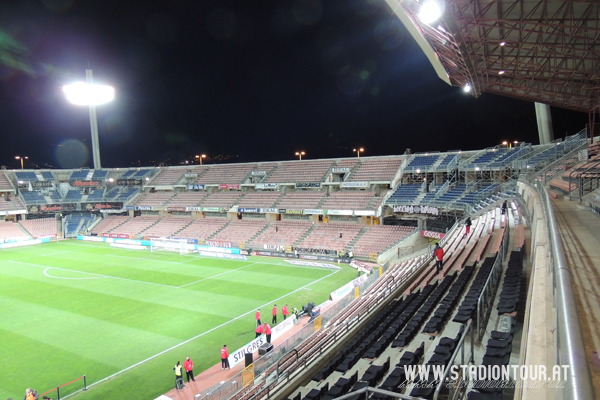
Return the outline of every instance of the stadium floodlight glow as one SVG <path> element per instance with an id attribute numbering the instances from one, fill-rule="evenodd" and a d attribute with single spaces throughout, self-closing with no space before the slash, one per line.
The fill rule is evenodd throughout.
<path id="1" fill-rule="evenodd" d="M 357 157 L 360 158 L 360 153 L 363 152 L 364 152 L 364 148 L 360 147 L 362 148 L 354 148 L 353 151 L 357 153 Z"/>
<path id="2" fill-rule="evenodd" d="M 472 88 L 470 84 L 468 82 L 463 88 L 464 92 L 468 93 L 470 92 Z"/>
<path id="3" fill-rule="evenodd" d="M 77 82 L 69 85 L 63 86 L 63 90 L 68 101 L 75 105 L 86 106 L 95 106 L 104 104 L 114 100 L 115 94 L 114 88 L 110 86 L 91 84 L 83 82 Z"/>
<path id="4" fill-rule="evenodd" d="M 419 17 L 420 20 L 427 24 L 431 24 L 437 20 L 441 17 L 444 11 L 445 7 L 443 0 L 426 0 L 420 8 Z"/>
<path id="5" fill-rule="evenodd" d="M 93 73 L 91 69 L 86 69 L 86 82 L 79 82 L 64 86 L 63 91 L 68 101 L 76 105 L 85 106 L 89 107 L 90 122 L 92 142 L 92 150 L 94 169 L 101 169 L 101 165 L 98 134 L 98 128 L 96 112 L 96 106 L 107 103 L 113 100 L 115 96 L 115 91 L 113 87 L 102 85 L 95 85 L 93 82 Z"/>
<path id="6" fill-rule="evenodd" d="M 416 170 L 417 173 L 420 173 L 421 171 L 418 167 Z"/>
<path id="7" fill-rule="evenodd" d="M 205 159 L 207 157 L 206 154 L 201 154 L 203 155 L 196 155 L 195 158 L 199 160 L 201 165 L 203 165 L 203 159 Z"/>
<path id="8" fill-rule="evenodd" d="M 21 165 L 21 167 L 22 171 L 24 167 L 23 163 L 24 165 L 24 159 L 28 159 L 28 156 L 15 156 L 15 159 L 20 159 Z"/>
<path id="9" fill-rule="evenodd" d="M 505 72 L 505 70 L 502 70 L 498 72 L 499 75 L 503 75 Z"/>
<path id="10" fill-rule="evenodd" d="M 299 156 L 299 160 L 302 160 L 302 156 L 305 155 L 305 152 L 303 151 L 299 152 L 295 152 L 295 155 L 298 156 Z"/>
<path id="11" fill-rule="evenodd" d="M 505 46 L 506 42 L 505 43 L 504 41 L 500 43 L 500 46 Z"/>

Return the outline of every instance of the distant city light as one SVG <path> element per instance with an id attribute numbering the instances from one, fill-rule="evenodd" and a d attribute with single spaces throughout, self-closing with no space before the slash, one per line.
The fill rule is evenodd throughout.
<path id="1" fill-rule="evenodd" d="M 433 0 L 427 0 L 421 7 L 419 14 L 419 19 L 428 24 L 430 24 L 434 22 L 440 18 L 444 11 L 444 5 L 443 1 Z"/>
<path id="2" fill-rule="evenodd" d="M 468 93 L 470 92 L 472 88 L 470 84 L 468 82 L 463 88 L 464 92 Z"/>
<path id="3" fill-rule="evenodd" d="M 505 73 L 505 70 L 502 70 L 497 73 L 500 75 L 501 75 Z"/>
<path id="4" fill-rule="evenodd" d="M 113 87 L 109 86 L 93 84 L 90 85 L 84 82 L 77 82 L 63 87 L 63 90 L 68 101 L 76 105 L 88 106 L 93 105 L 99 105 L 107 103 L 113 100 L 115 96 L 115 91 Z"/>
<path id="5" fill-rule="evenodd" d="M 500 43 L 500 46 L 505 46 L 506 42 L 505 43 L 504 41 Z"/>

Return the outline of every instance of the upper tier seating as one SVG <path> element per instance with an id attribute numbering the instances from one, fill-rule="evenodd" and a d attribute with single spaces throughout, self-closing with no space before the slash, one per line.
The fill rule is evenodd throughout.
<path id="1" fill-rule="evenodd" d="M 119 193 L 117 195 L 113 200 L 114 201 L 126 201 L 131 197 L 135 195 L 139 190 L 140 189 L 135 188 L 126 188 L 126 189 Z"/>
<path id="2" fill-rule="evenodd" d="M 474 168 L 475 167 L 480 167 L 490 162 L 495 159 L 499 156 L 499 153 L 497 149 L 494 149 L 487 151 L 480 156 L 478 157 L 469 164 L 468 167 Z"/>
<path id="3" fill-rule="evenodd" d="M 196 184 L 238 184 L 243 183 L 242 181 L 254 168 L 256 164 L 223 164 L 213 166 L 202 176 L 195 181 Z"/>
<path id="4" fill-rule="evenodd" d="M 143 236 L 154 237 L 164 237 L 177 236 L 176 233 L 181 230 L 187 225 L 193 221 L 189 218 L 182 218 L 174 217 L 172 218 L 164 218 L 155 225 L 143 232 Z"/>
<path id="5" fill-rule="evenodd" d="M 421 185 L 419 184 L 401 184 L 396 190 L 390 197 L 388 200 L 389 203 L 410 203 L 414 201 L 418 197 L 420 193 L 420 189 Z"/>
<path id="6" fill-rule="evenodd" d="M 242 192 L 215 192 L 205 197 L 205 200 L 202 201 L 202 207 L 218 207 L 225 208 L 233 206 L 233 205 L 242 194 Z"/>
<path id="7" fill-rule="evenodd" d="M 238 203 L 238 207 L 247 208 L 272 208 L 281 195 L 281 192 L 256 192 L 252 193 L 249 193 L 244 196 L 242 200 Z"/>
<path id="8" fill-rule="evenodd" d="M 351 181 L 378 181 L 389 182 L 393 180 L 402 162 L 402 158 L 388 158 L 384 159 L 361 159 L 361 165 L 351 177 Z"/>
<path id="9" fill-rule="evenodd" d="M 42 218 L 38 219 L 23 220 L 19 223 L 34 237 L 47 236 L 56 236 L 57 232 L 57 223 L 55 218 Z"/>
<path id="10" fill-rule="evenodd" d="M 147 183 L 150 185 L 174 185 L 185 175 L 186 171 L 182 169 L 172 169 L 164 168 L 151 180 Z"/>
<path id="11" fill-rule="evenodd" d="M 331 223 L 329 224 L 320 224 L 314 227 L 316 228 L 299 244 L 299 247 L 333 250 L 343 250 L 362 229 L 364 225 L 355 224 Z"/>
<path id="12" fill-rule="evenodd" d="M 55 179 L 55 178 L 51 171 L 42 171 L 41 174 L 44 179 L 48 181 L 54 181 Z"/>
<path id="13" fill-rule="evenodd" d="M 248 247 L 255 247 L 262 248 L 265 244 L 281 246 L 293 246 L 298 239 L 313 225 L 309 222 L 305 221 L 278 221 L 273 223 L 255 239 L 252 242 Z"/>
<path id="14" fill-rule="evenodd" d="M 74 190 L 69 190 L 66 195 L 64 199 L 65 202 L 80 202 L 84 193 L 80 190 L 76 189 Z"/>
<path id="15" fill-rule="evenodd" d="M 370 226 L 367 230 L 357 242 L 352 249 L 353 253 L 357 256 L 368 257 L 370 253 L 380 253 L 401 240 L 416 228 L 407 226 L 383 225 L 378 226 Z"/>
<path id="16" fill-rule="evenodd" d="M 226 225 L 229 221 L 225 219 L 217 218 L 205 218 L 196 220 L 195 220 L 181 232 L 177 234 L 177 237 L 202 240 L 206 239 L 213 234 L 219 229 Z"/>
<path id="17" fill-rule="evenodd" d="M 277 206 L 279 208 L 306 209 L 316 208 L 325 195 L 325 192 L 321 191 L 302 191 L 300 192 L 292 192 L 288 193 L 282 198 Z"/>
<path id="18" fill-rule="evenodd" d="M 3 171 L 0 171 L 0 191 L 12 190 L 13 188 L 10 183 L 5 174 Z"/>
<path id="19" fill-rule="evenodd" d="M 456 154 L 447 154 L 446 156 L 441 162 L 437 168 L 438 170 L 441 169 L 447 168 L 449 164 L 453 161 L 456 156 Z"/>
<path id="20" fill-rule="evenodd" d="M 190 192 L 186 193 L 178 193 L 171 199 L 167 205 L 169 207 L 193 207 L 198 206 L 201 201 L 207 196 L 208 192 Z"/>
<path id="21" fill-rule="evenodd" d="M 69 179 L 70 180 L 74 181 L 79 180 L 85 180 L 87 177 L 90 171 L 88 170 L 76 170 L 78 171 L 73 171 Z"/>
<path id="22" fill-rule="evenodd" d="M 13 210 L 20 209 L 24 208 L 20 201 L 19 200 L 16 196 L 11 196 L 10 202 L 7 198 L 4 197 L 0 197 L 0 211 L 8 211 Z"/>
<path id="23" fill-rule="evenodd" d="M 454 200 L 463 195 L 463 194 L 466 189 L 466 185 L 464 184 L 458 184 L 453 188 L 449 190 L 445 193 L 436 199 L 436 201 L 443 202 L 450 202 Z"/>
<path id="24" fill-rule="evenodd" d="M 107 233 L 119 225 L 125 222 L 131 218 L 128 216 L 109 216 L 105 218 L 93 228 L 91 232 L 96 234 L 103 233 Z"/>
<path id="25" fill-rule="evenodd" d="M 21 191 L 20 193 L 23 198 L 27 204 L 34 203 L 45 203 L 46 201 L 44 197 L 37 191 Z"/>
<path id="26" fill-rule="evenodd" d="M 10 222 L 0 222 L 0 238 L 4 239 L 11 238 L 15 238 L 29 236 L 22 231 L 16 223 Z"/>
<path id="27" fill-rule="evenodd" d="M 333 160 L 324 160 L 306 161 L 293 161 L 281 163 L 264 182 L 281 183 L 304 182 L 321 182 L 328 171 L 333 164 Z"/>
<path id="28" fill-rule="evenodd" d="M 103 200 L 105 192 L 105 190 L 103 189 L 101 190 L 95 190 L 90 192 L 87 199 L 89 201 L 99 201 Z"/>
<path id="29" fill-rule="evenodd" d="M 415 169 L 428 170 L 437 162 L 440 157 L 440 154 L 433 154 L 431 155 L 415 155 L 415 158 L 406 166 L 405 170 L 411 170 Z"/>
<path id="30" fill-rule="evenodd" d="M 235 243 L 247 242 L 253 236 L 266 226 L 267 222 L 265 221 L 256 221 L 233 220 L 225 229 L 210 239 L 225 241 Z"/>
<path id="31" fill-rule="evenodd" d="M 153 193 L 142 194 L 135 203 L 136 206 L 164 206 L 167 201 L 173 197 L 174 193 L 172 192 L 157 192 Z"/>
<path id="32" fill-rule="evenodd" d="M 94 170 L 94 171 L 93 175 L 91 179 L 94 180 L 102 180 L 107 178 L 108 172 L 107 170 Z"/>
<path id="33" fill-rule="evenodd" d="M 130 235 L 138 235 L 151 226 L 157 223 L 161 218 L 157 216 L 142 216 L 130 219 L 122 225 L 115 228 L 110 231 L 113 233 L 123 234 Z"/>
<path id="34" fill-rule="evenodd" d="M 18 181 L 38 181 L 37 175 L 33 172 L 25 171 L 18 171 L 14 173 Z"/>
<path id="35" fill-rule="evenodd" d="M 373 207 L 377 201 L 378 197 L 376 197 L 374 192 L 364 191 L 357 191 L 340 191 L 332 193 L 325 201 L 321 208 L 325 209 L 354 210 L 368 210 L 373 209 Z M 373 203 L 371 207 L 369 206 L 369 205 L 373 199 Z"/>

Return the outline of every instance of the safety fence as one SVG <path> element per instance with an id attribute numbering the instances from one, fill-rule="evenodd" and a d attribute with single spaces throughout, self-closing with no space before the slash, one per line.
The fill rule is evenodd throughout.
<path id="1" fill-rule="evenodd" d="M 61 396 L 60 395 L 60 388 L 63 388 L 72 384 L 79 381 L 83 380 L 83 389 L 74 389 L 73 392 L 75 391 L 82 390 L 87 390 L 87 388 L 86 375 L 84 375 L 67 383 L 57 386 L 57 387 L 43 393 L 39 396 L 42 397 L 52 392 L 56 391 L 57 400 L 60 400 Z M 64 393 L 64 388 L 63 390 L 63 395 Z"/>

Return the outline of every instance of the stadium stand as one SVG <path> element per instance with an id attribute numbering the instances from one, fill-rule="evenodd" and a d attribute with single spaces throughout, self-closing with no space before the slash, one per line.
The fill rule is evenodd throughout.
<path id="1" fill-rule="evenodd" d="M 108 175 L 108 170 L 94 170 L 91 180 L 105 180 Z"/>
<path id="2" fill-rule="evenodd" d="M 167 185 L 174 185 L 179 182 L 184 175 L 185 175 L 186 171 L 182 169 L 172 169 L 164 168 L 146 184 L 152 186 Z"/>
<path id="3" fill-rule="evenodd" d="M 162 206 L 174 196 L 174 192 L 157 192 L 151 193 L 142 194 L 136 198 L 136 200 L 134 203 L 135 206 Z"/>
<path id="4" fill-rule="evenodd" d="M 381 203 L 382 197 L 376 196 L 374 192 L 366 191 L 342 191 L 334 192 L 328 197 L 326 199 L 322 206 L 323 209 L 355 210 L 371 210 L 376 208 Z"/>
<path id="5" fill-rule="evenodd" d="M 311 222 L 301 221 L 277 221 L 269 225 L 268 228 L 252 241 L 247 247 L 258 248 L 262 248 L 266 245 L 281 246 L 291 246 L 295 244 L 312 226 Z"/>
<path id="6" fill-rule="evenodd" d="M 435 163 L 440 159 L 441 154 L 416 154 L 409 164 L 405 167 L 405 171 L 415 170 L 420 169 L 418 170 L 426 171 L 432 168 Z"/>
<path id="7" fill-rule="evenodd" d="M 382 225 L 378 226 L 370 226 L 353 247 L 352 250 L 355 256 L 364 257 L 368 257 L 370 253 L 380 253 L 402 240 L 407 235 L 415 229 L 415 227 L 387 225 Z"/>
<path id="8" fill-rule="evenodd" d="M 177 237 L 181 238 L 192 239 L 205 240 L 228 224 L 230 222 L 223 218 L 205 218 L 203 219 L 193 220 L 185 229 L 177 234 Z"/>
<path id="9" fill-rule="evenodd" d="M 203 199 L 207 196 L 208 192 L 191 192 L 187 193 L 179 193 L 172 197 L 166 205 L 169 207 L 193 207 L 198 206 Z"/>
<path id="10" fill-rule="evenodd" d="M 85 230 L 90 223 L 95 219 L 92 215 L 72 214 L 63 219 L 63 225 L 66 238 L 67 237 L 73 237 Z"/>
<path id="11" fill-rule="evenodd" d="M 51 171 L 42 171 L 41 174 L 44 179 L 44 180 L 49 181 L 54 181 L 55 179 L 55 178 Z"/>
<path id="12" fill-rule="evenodd" d="M 38 191 L 20 191 L 20 194 L 23 198 L 26 204 L 34 204 L 45 203 L 46 199 L 42 196 L 40 194 Z"/>
<path id="13" fill-rule="evenodd" d="M 299 183 L 306 182 L 321 182 L 333 164 L 332 160 L 312 160 L 308 161 L 299 161 L 283 162 L 272 172 L 266 177 L 265 182 L 274 183 L 290 183 L 295 182 Z"/>
<path id="14" fill-rule="evenodd" d="M 325 192 L 321 191 L 303 191 L 299 192 L 290 192 L 285 195 L 276 205 L 280 208 L 301 209 L 305 209 L 318 208 L 319 204 L 324 200 Z"/>
<path id="15" fill-rule="evenodd" d="M 69 190 L 65 196 L 64 199 L 65 202 L 80 202 L 82 198 L 83 194 L 81 190 Z"/>
<path id="16" fill-rule="evenodd" d="M 109 216 L 104 218 L 101 222 L 92 229 L 91 233 L 95 234 L 106 233 L 110 232 L 113 229 L 131 219 L 129 216 Z"/>
<path id="17" fill-rule="evenodd" d="M 10 182 L 3 171 L 0 171 L 0 191 L 13 190 L 13 188 Z"/>
<path id="18" fill-rule="evenodd" d="M 104 197 L 105 191 L 104 189 L 100 189 L 102 190 L 98 190 L 90 191 L 87 198 L 88 201 L 102 201 Z"/>
<path id="19" fill-rule="evenodd" d="M 242 194 L 242 192 L 216 192 L 212 193 L 205 197 L 201 204 L 204 207 L 218 207 L 223 208 L 232 207 L 238 199 Z"/>
<path id="20" fill-rule="evenodd" d="M 315 228 L 308 235 L 297 247 L 320 249 L 343 251 L 353 239 L 364 227 L 363 225 L 342 223 L 333 223 L 329 224 L 315 225 Z"/>
<path id="21" fill-rule="evenodd" d="M 281 192 L 256 192 L 247 194 L 238 202 L 238 207 L 247 208 L 272 208 L 277 201 L 282 195 Z"/>
<path id="22" fill-rule="evenodd" d="M 350 181 L 366 181 L 373 182 L 377 181 L 386 182 L 391 182 L 394 178 L 402 162 L 402 158 L 384 158 L 382 159 L 361 159 L 360 167 L 350 176 Z"/>
<path id="23" fill-rule="evenodd" d="M 89 175 L 90 170 L 76 170 L 78 171 L 73 171 L 73 172 L 70 177 L 69 180 L 73 181 L 80 180 L 86 180 L 88 175 Z"/>
<path id="24" fill-rule="evenodd" d="M 113 202 L 114 201 L 120 202 L 119 201 L 125 202 L 134 197 L 139 191 L 139 189 L 135 188 L 126 188 L 121 192 L 115 192 L 116 196 L 116 197 L 113 198 Z"/>
<path id="25" fill-rule="evenodd" d="M 0 238 L 3 239 L 16 238 L 28 236 L 29 234 L 19 228 L 19 224 L 11 222 L 0 222 Z"/>
<path id="26" fill-rule="evenodd" d="M 130 219 L 121 225 L 117 226 L 108 232 L 113 233 L 128 235 L 139 235 L 145 230 L 158 223 L 161 217 L 155 216 L 142 216 Z"/>
<path id="27" fill-rule="evenodd" d="M 213 166 L 204 174 L 197 179 L 194 183 L 199 184 L 240 184 L 247 175 L 255 168 L 256 164 L 225 164 L 223 165 L 217 165 Z"/>
<path id="28" fill-rule="evenodd" d="M 18 181 L 39 181 L 35 172 L 25 171 L 17 171 L 16 170 L 15 175 Z"/>
<path id="29" fill-rule="evenodd" d="M 248 242 L 267 225 L 267 221 L 256 221 L 234 220 L 229 223 L 224 229 L 213 236 L 210 239 L 218 240 L 236 243 Z"/>
<path id="30" fill-rule="evenodd" d="M 143 235 L 149 237 L 161 237 L 180 236 L 175 234 L 180 231 L 192 222 L 192 219 L 188 218 L 183 218 L 174 217 L 170 218 L 164 218 L 154 225 L 147 229 L 148 230 L 143 231 Z"/>
<path id="31" fill-rule="evenodd" d="M 403 184 L 397 187 L 397 188 L 388 200 L 388 203 L 411 203 L 419 196 L 421 184 Z"/>
<path id="32" fill-rule="evenodd" d="M 22 226 L 34 237 L 53 236 L 57 236 L 57 222 L 55 218 L 42 218 L 38 219 L 31 219 L 19 221 Z"/>

